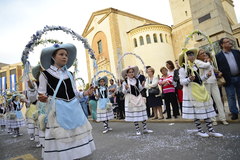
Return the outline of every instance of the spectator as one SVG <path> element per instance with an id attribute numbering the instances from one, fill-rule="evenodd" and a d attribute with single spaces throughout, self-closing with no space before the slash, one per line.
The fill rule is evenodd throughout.
<path id="1" fill-rule="evenodd" d="M 93 92 L 89 97 L 89 106 L 91 110 L 91 114 L 92 116 L 93 122 L 98 122 L 96 121 L 97 119 L 97 101 L 95 97 L 96 95 L 96 91 L 97 87 L 95 87 Z"/>
<path id="2" fill-rule="evenodd" d="M 178 111 L 178 107 L 177 98 L 175 93 L 175 89 L 173 83 L 173 77 L 170 75 L 168 75 L 168 71 L 167 68 L 163 67 L 160 70 L 160 71 L 162 74 L 162 78 L 160 78 L 159 85 L 161 85 L 163 89 L 164 97 L 166 106 L 167 114 L 167 119 L 169 119 L 171 118 L 171 114 L 170 103 L 171 103 L 173 110 L 173 114 L 176 119 L 177 117 Z"/>
<path id="3" fill-rule="evenodd" d="M 236 95 L 237 95 L 239 107 L 240 105 L 240 51 L 238 50 L 232 49 L 233 45 L 230 39 L 228 38 L 223 38 L 219 40 L 219 45 L 222 50 L 216 56 L 216 58 L 218 66 L 219 71 L 222 72 L 224 78 L 226 82 L 225 87 L 227 95 L 229 108 L 232 114 L 232 115 L 231 119 L 234 120 L 238 119 L 238 115 L 239 111 L 236 104 Z"/>
<path id="4" fill-rule="evenodd" d="M 167 60 L 169 61 L 166 61 L 166 66 L 168 71 L 168 75 L 174 76 L 172 75 L 174 75 L 174 71 L 175 67 L 172 61 L 171 60 Z"/>
<path id="5" fill-rule="evenodd" d="M 114 80 L 112 79 L 110 79 L 110 86 L 108 87 L 109 95 L 110 99 L 109 97 L 111 103 L 113 104 L 114 102 L 114 94 L 117 88 L 117 86 L 118 85 L 114 84 Z"/>
<path id="6" fill-rule="evenodd" d="M 222 121 L 223 124 L 227 125 L 228 123 L 226 120 L 224 109 L 224 107 L 222 103 L 220 94 L 218 86 L 216 77 L 214 73 L 214 69 L 213 62 L 210 57 L 210 53 L 209 56 L 206 54 L 205 50 L 201 49 L 198 51 L 197 60 L 195 60 L 196 65 L 199 67 L 200 71 L 200 76 L 204 76 L 205 75 L 210 71 L 211 71 L 212 75 L 208 78 L 204 84 L 210 95 L 211 96 L 212 96 L 217 108 L 220 121 Z M 216 117 L 212 117 L 213 125 L 217 125 Z M 220 72 L 219 74 L 221 74 Z"/>
<path id="7" fill-rule="evenodd" d="M 120 119 L 124 119 L 125 117 L 124 102 L 124 95 L 122 91 L 122 86 L 123 80 L 119 80 L 119 87 L 116 93 L 115 92 L 116 97 L 116 101 L 118 106 L 117 109 L 117 118 Z"/>
<path id="8" fill-rule="evenodd" d="M 177 68 L 177 69 L 174 70 L 174 74 L 173 79 L 175 83 L 176 81 L 176 85 L 175 89 L 177 96 L 181 112 L 182 115 L 182 108 L 183 94 L 183 90 L 182 92 L 183 87 L 180 83 L 179 72 L 180 67 L 177 59 L 175 62 L 175 64 Z"/>
<path id="9" fill-rule="evenodd" d="M 152 119 L 162 119 L 164 118 L 162 112 L 162 101 L 159 88 L 158 85 L 158 80 L 160 80 L 156 77 L 154 77 L 155 70 L 152 68 L 148 68 L 147 70 L 148 78 L 146 80 L 145 87 L 147 90 L 146 89 L 147 101 L 147 105 L 150 107 L 152 107 L 154 114 L 154 118 Z"/>

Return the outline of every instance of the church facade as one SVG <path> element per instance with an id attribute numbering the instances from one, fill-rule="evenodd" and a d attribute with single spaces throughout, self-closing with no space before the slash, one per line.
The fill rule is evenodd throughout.
<path id="1" fill-rule="evenodd" d="M 134 53 L 141 57 L 146 65 L 149 65 L 155 68 L 156 75 L 160 74 L 159 69 L 163 66 L 165 66 L 165 61 L 170 60 L 174 61 L 178 56 L 182 49 L 185 38 L 189 34 L 194 30 L 198 29 L 207 34 L 213 42 L 216 53 L 219 51 L 218 44 L 219 39 L 223 37 L 228 37 L 233 40 L 236 48 L 239 48 L 240 32 L 240 27 L 237 21 L 232 0 L 197 0 L 193 1 L 187 0 L 169 0 L 173 17 L 174 26 L 170 26 L 141 17 L 122 11 L 113 8 L 109 8 L 94 12 L 91 16 L 84 30 L 82 35 L 87 38 L 89 43 L 95 52 L 98 66 L 98 70 L 107 70 L 111 72 L 119 78 L 119 73 L 118 71 L 130 65 L 137 65 L 143 70 L 143 66 L 140 60 L 132 56 L 127 56 L 121 61 L 119 60 L 122 54 L 130 52 Z M 197 37 L 195 41 L 190 42 L 188 47 L 203 47 L 207 45 L 207 42 L 201 39 L 201 37 Z M 89 83 L 94 75 L 93 62 L 87 55 L 88 78 Z"/>

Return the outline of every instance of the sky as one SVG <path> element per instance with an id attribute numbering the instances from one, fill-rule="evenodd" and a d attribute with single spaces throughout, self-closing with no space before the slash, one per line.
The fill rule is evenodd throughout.
<path id="1" fill-rule="evenodd" d="M 64 26 L 73 30 L 81 35 L 92 13 L 96 11 L 111 7 L 149 19 L 163 24 L 172 25 L 172 17 L 169 4 L 169 0 L 149 0 L 147 1 L 141 0 L 68 0 L 0 0 L 0 62 L 10 64 L 21 62 L 21 56 L 26 44 L 30 41 L 32 35 L 38 30 L 42 30 L 45 25 L 49 25 Z M 54 39 L 66 43 L 70 42 L 77 46 L 78 54 L 77 58 L 79 62 L 78 66 L 80 71 L 78 77 L 81 77 L 85 80 L 87 80 L 87 73 L 86 60 L 84 48 L 81 42 L 72 39 L 71 36 L 59 31 L 52 32 L 49 32 L 41 38 L 46 39 Z M 28 54 L 31 65 L 36 65 L 39 60 L 41 49 L 52 44 L 45 45 L 47 46 L 41 45 L 35 47 L 33 53 Z M 235 8 L 240 8 L 240 0 L 234 0 Z M 235 9 L 238 20 L 240 23 L 240 10 Z"/>

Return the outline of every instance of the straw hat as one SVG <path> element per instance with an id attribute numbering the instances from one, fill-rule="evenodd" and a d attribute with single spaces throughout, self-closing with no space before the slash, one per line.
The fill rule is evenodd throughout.
<path id="1" fill-rule="evenodd" d="M 136 77 L 139 72 L 139 70 L 138 66 L 129 66 L 122 71 L 122 76 L 124 80 L 126 75 L 127 75 L 127 71 L 130 69 L 133 69 L 134 70 L 134 74 Z"/>
<path id="2" fill-rule="evenodd" d="M 32 75 L 34 79 L 38 81 L 42 68 L 40 64 L 37 65 L 32 68 Z"/>
<path id="3" fill-rule="evenodd" d="M 108 78 L 106 76 L 102 76 L 104 77 L 100 77 L 97 81 L 97 84 L 100 85 L 100 81 L 103 80 L 105 81 L 105 85 L 108 85 Z"/>
<path id="4" fill-rule="evenodd" d="M 179 59 L 178 62 L 180 66 L 182 66 L 184 61 L 184 56 L 186 52 L 187 55 L 187 52 L 193 52 L 194 54 L 195 59 L 196 58 L 198 53 L 198 50 L 195 48 L 191 48 L 193 49 L 189 49 L 185 52 L 183 52 L 179 55 Z"/>
<path id="5" fill-rule="evenodd" d="M 53 46 L 45 48 L 42 50 L 40 58 L 40 61 L 42 68 L 46 69 L 44 70 L 48 69 L 51 65 L 52 54 L 57 50 L 62 49 L 63 49 L 67 50 L 68 54 L 68 61 L 66 65 L 68 69 L 69 68 L 73 65 L 75 58 L 76 60 L 76 55 L 77 51 L 75 46 L 73 44 L 67 43 L 69 44 L 54 44 Z"/>

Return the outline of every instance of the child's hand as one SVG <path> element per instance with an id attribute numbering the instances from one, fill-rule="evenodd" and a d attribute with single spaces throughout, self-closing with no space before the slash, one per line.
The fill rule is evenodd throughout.
<path id="1" fill-rule="evenodd" d="M 47 96 L 43 94 L 39 94 L 39 95 L 38 97 L 39 101 L 43 102 L 47 102 L 48 96 Z"/>
<path id="2" fill-rule="evenodd" d="M 207 74 L 207 77 L 209 77 L 213 74 L 212 73 L 210 70 Z"/>
<path id="3" fill-rule="evenodd" d="M 189 78 L 191 81 L 195 80 L 195 76 L 189 76 Z"/>

